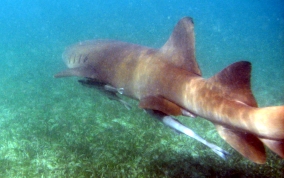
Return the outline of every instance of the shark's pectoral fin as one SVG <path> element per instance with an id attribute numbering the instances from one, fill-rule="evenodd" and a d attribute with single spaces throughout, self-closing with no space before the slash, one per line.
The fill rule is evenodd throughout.
<path id="1" fill-rule="evenodd" d="M 141 99 L 139 104 L 139 108 L 140 107 L 144 109 L 147 109 L 156 110 L 168 115 L 174 115 L 172 116 L 182 115 L 182 110 L 179 106 L 172 102 L 162 97 L 154 96 L 148 96 L 146 97 Z"/>
<path id="2" fill-rule="evenodd" d="M 64 71 L 58 73 L 54 75 L 55 78 L 70 77 L 74 76 L 83 77 L 94 79 L 98 78 L 97 77 L 97 74 L 95 70 L 93 68 L 85 67 L 77 67 L 79 68 L 74 68 L 68 69 Z"/>
<path id="3" fill-rule="evenodd" d="M 237 151 L 245 157 L 256 163 L 260 164 L 264 164 L 266 160 L 266 158 L 265 149 L 263 144 L 259 139 L 259 138 L 249 133 L 245 133 L 232 130 L 224 127 L 220 125 L 215 125 L 218 132 L 221 137 L 228 143 Z"/>
<path id="4" fill-rule="evenodd" d="M 281 157 L 284 158 L 284 140 L 273 140 L 261 138 L 260 140 L 271 150 L 277 154 Z"/>

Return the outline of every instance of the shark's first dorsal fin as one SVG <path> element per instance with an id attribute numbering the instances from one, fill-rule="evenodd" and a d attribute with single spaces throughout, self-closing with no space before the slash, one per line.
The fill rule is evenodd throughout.
<path id="1" fill-rule="evenodd" d="M 164 54 L 166 56 L 170 63 L 172 63 L 176 66 L 192 72 L 196 74 L 201 76 L 201 72 L 195 58 L 195 43 L 194 28 L 193 19 L 189 17 L 184 17 L 178 22 L 173 31 L 170 37 L 163 47 L 159 51 Z"/>
<path id="2" fill-rule="evenodd" d="M 257 103 L 252 93 L 251 88 L 251 84 L 250 80 L 251 74 L 251 63 L 246 61 L 241 61 L 232 64 L 221 71 L 214 76 L 209 79 L 208 82 L 211 82 L 214 87 L 219 87 L 220 91 L 224 92 L 225 96 L 229 98 L 253 107 L 257 107 Z"/>

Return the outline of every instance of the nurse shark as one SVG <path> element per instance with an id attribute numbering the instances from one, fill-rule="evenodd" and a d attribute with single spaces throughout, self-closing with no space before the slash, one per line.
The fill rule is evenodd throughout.
<path id="1" fill-rule="evenodd" d="M 247 61 L 240 61 L 230 65 L 212 77 L 207 79 L 202 78 L 201 72 L 195 57 L 195 43 L 194 26 L 192 18 L 188 17 L 183 17 L 176 25 L 170 37 L 164 45 L 159 49 L 155 49 L 125 42 L 108 40 L 97 40 L 81 42 L 67 48 L 63 54 L 63 58 L 68 68 L 70 68 L 55 75 L 56 78 L 73 76 L 82 77 L 110 86 L 115 89 L 123 89 L 123 95 L 130 97 L 139 101 L 139 107 L 149 111 L 153 111 L 167 125 L 191 136 L 191 130 L 172 117 L 181 115 L 193 117 L 196 116 L 209 120 L 214 124 L 220 136 L 230 145 L 243 156 L 256 163 L 261 164 L 266 163 L 266 157 L 265 146 L 284 159 L 284 106 L 274 106 L 259 108 L 252 92 L 250 79 L 251 75 L 251 63 Z M 227 152 L 212 144 L 204 143 L 222 157 L 226 157 Z"/>

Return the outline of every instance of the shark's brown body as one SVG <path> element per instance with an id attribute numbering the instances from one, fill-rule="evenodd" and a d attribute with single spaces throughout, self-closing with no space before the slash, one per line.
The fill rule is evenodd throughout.
<path id="1" fill-rule="evenodd" d="M 77 76 L 90 78 L 117 88 L 124 88 L 123 94 L 140 101 L 140 107 L 146 109 L 157 110 L 167 115 L 183 115 L 187 113 L 205 118 L 214 123 L 221 137 L 244 156 L 257 163 L 265 163 L 265 151 L 263 143 L 284 159 L 284 106 L 279 106 L 263 108 L 258 108 L 255 100 L 250 88 L 250 81 L 251 63 L 244 61 L 238 62 L 231 65 L 210 79 L 205 79 L 201 77 L 201 73 L 195 58 L 194 36 L 192 19 L 186 17 L 180 20 L 170 38 L 162 48 L 157 50 L 150 48 L 117 41 L 106 41 L 102 40 L 94 41 L 88 41 L 72 46 L 65 51 L 63 57 L 67 65 L 70 69 L 57 74 L 56 77 Z"/>

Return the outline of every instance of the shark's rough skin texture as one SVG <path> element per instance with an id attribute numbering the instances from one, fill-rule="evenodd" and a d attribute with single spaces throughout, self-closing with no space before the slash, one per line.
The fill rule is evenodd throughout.
<path id="1" fill-rule="evenodd" d="M 222 138 L 241 154 L 245 157 L 256 163 L 262 164 L 266 162 L 266 157 L 264 145 L 283 158 L 284 158 L 284 106 L 275 106 L 262 108 L 258 108 L 256 101 L 250 88 L 250 82 L 251 64 L 246 61 L 242 61 L 232 64 L 211 78 L 205 79 L 201 77 L 201 72 L 195 58 L 195 50 L 194 27 L 192 19 L 188 17 L 184 17 L 177 24 L 172 34 L 169 39 L 161 49 L 155 49 L 123 42 L 102 40 L 81 42 L 70 47 L 63 53 L 63 58 L 69 69 L 55 75 L 55 77 L 63 77 L 76 76 L 89 78 L 117 88 L 124 88 L 123 94 L 140 101 L 140 107 L 145 109 L 156 110 L 167 115 L 182 115 L 184 111 L 202 117 L 214 123 L 218 132 Z"/>

